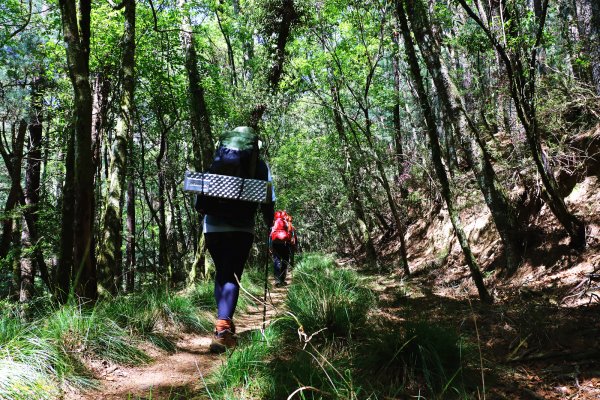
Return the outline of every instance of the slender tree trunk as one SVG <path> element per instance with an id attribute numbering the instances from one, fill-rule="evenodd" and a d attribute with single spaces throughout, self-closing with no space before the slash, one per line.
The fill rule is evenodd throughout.
<path id="1" fill-rule="evenodd" d="M 54 281 L 55 283 L 55 294 L 62 303 L 66 302 L 72 289 L 71 284 L 75 278 L 73 268 L 73 249 L 74 239 L 73 235 L 74 213 L 74 166 L 75 160 L 74 135 L 71 128 L 67 128 L 67 144 L 65 164 L 65 175 L 61 198 L 61 206 L 60 249 L 58 265 L 55 271 Z"/>
<path id="2" fill-rule="evenodd" d="M 122 210 L 124 190 L 128 159 L 127 148 L 132 135 L 135 80 L 135 23 L 136 7 L 135 0 L 126 0 L 124 7 L 125 25 L 123 38 L 122 73 L 123 88 L 120 103 L 120 111 L 112 147 L 110 168 L 107 192 L 102 220 L 102 236 L 100 240 L 100 248 L 98 256 L 98 266 L 100 274 L 99 290 L 114 295 L 121 289 L 122 263 Z"/>
<path id="3" fill-rule="evenodd" d="M 294 24 L 297 22 L 300 16 L 295 8 L 294 0 L 281 0 L 273 11 L 276 17 L 272 20 L 276 22 L 269 32 L 265 32 L 265 36 L 273 39 L 274 43 L 269 47 L 271 63 L 266 76 L 268 84 L 268 94 L 275 94 L 278 90 L 278 86 L 283 72 L 286 50 L 286 46 Z M 256 128 L 261 120 L 267 108 L 265 103 L 260 103 L 255 105 L 250 114 L 248 125 Z"/>
<path id="4" fill-rule="evenodd" d="M 184 51 L 185 61 L 185 67 L 188 79 L 189 103 L 190 109 L 193 158 L 193 164 L 196 171 L 203 171 L 207 170 L 212 160 L 214 149 L 211 124 L 208 110 L 205 99 L 205 94 L 198 68 L 198 59 L 192 28 L 190 16 L 188 12 L 184 12 L 182 17 L 180 37 Z M 204 236 L 202 232 L 199 232 L 199 240 L 194 262 L 192 264 L 191 269 L 188 273 L 187 281 L 191 283 L 195 281 L 197 274 L 197 267 L 204 264 L 205 251 Z M 186 8 L 187 0 L 178 0 L 179 8 Z"/>
<path id="5" fill-rule="evenodd" d="M 392 66 L 394 77 L 394 105 L 392 110 L 394 133 L 395 153 L 398 170 L 398 180 L 401 186 L 401 193 L 404 197 L 401 181 L 405 171 L 403 146 L 402 141 L 402 130 L 400 114 L 400 66 L 399 51 L 400 51 L 398 34 L 396 31 L 393 36 L 394 48 L 394 53 L 392 57 Z"/>
<path id="6" fill-rule="evenodd" d="M 81 298 L 87 300 L 97 300 L 97 285 L 96 268 L 92 245 L 92 240 L 94 217 L 94 171 L 91 134 L 92 110 L 92 99 L 89 76 L 90 26 L 91 0 L 59 0 L 66 48 L 68 69 L 74 92 L 74 133 L 75 139 L 74 146 L 75 150 L 74 175 L 74 222 L 72 226 L 74 232 L 73 267 L 76 272 L 74 280 L 75 293 Z"/>
<path id="7" fill-rule="evenodd" d="M 235 64 L 235 59 L 233 49 L 231 42 L 230 37 L 223 27 L 221 13 L 218 5 L 215 13 L 218 25 L 225 42 L 227 49 L 227 54 L 229 63 L 231 70 L 231 83 L 234 91 L 238 84 L 237 79 L 237 74 Z M 222 4 L 224 0 L 220 0 L 220 4 Z"/>
<path id="8" fill-rule="evenodd" d="M 406 177 L 406 166 L 403 148 L 403 138 L 400 114 L 400 57 L 399 34 L 396 30 L 393 36 L 394 48 L 394 53 L 392 59 L 392 65 L 394 77 L 394 98 L 393 117 L 394 137 L 396 153 L 396 161 L 398 169 L 398 174 L 396 183 L 399 188 L 400 198 L 403 205 L 408 193 L 405 183 Z M 404 265 L 405 273 L 409 274 L 410 270 L 408 266 L 407 251 L 404 237 L 406 230 L 403 225 L 399 228 L 399 235 L 401 239 L 401 256 L 404 261 Z"/>
<path id="9" fill-rule="evenodd" d="M 20 269 L 20 279 L 19 302 L 22 304 L 26 304 L 30 302 L 34 295 L 35 266 L 31 249 L 32 245 L 31 238 L 27 224 L 23 218 L 20 244 L 21 248 Z"/>
<path id="10" fill-rule="evenodd" d="M 240 29 L 242 33 L 243 64 L 243 76 L 244 80 L 241 82 L 244 84 L 253 80 L 253 73 L 250 62 L 254 57 L 254 42 L 252 29 L 249 29 L 248 24 L 248 18 L 245 17 L 240 7 L 239 0 L 232 0 L 234 17 L 240 24 Z"/>
<path id="11" fill-rule="evenodd" d="M 21 258 L 20 245 L 20 228 L 19 219 L 11 219 L 12 226 L 10 231 L 11 233 L 11 243 L 9 243 L 9 247 L 12 245 L 15 254 L 10 263 L 11 269 L 11 285 L 9 295 L 9 299 L 15 302 L 19 302 L 21 281 L 21 266 L 20 262 Z"/>
<path id="12" fill-rule="evenodd" d="M 370 145 L 375 157 L 375 162 L 379 175 L 380 182 L 382 185 L 386 194 L 387 201 L 393 216 L 400 242 L 400 254 L 402 263 L 402 267 L 405 273 L 409 276 L 410 272 L 408 263 L 406 245 L 404 237 L 405 231 L 405 225 L 400 214 L 400 212 L 393 196 L 389 182 L 386 175 L 384 166 L 371 140 L 372 135 L 370 125 L 371 125 L 370 118 L 368 114 L 368 110 L 365 109 L 365 118 L 367 137 Z"/>
<path id="13" fill-rule="evenodd" d="M 160 171 L 158 179 L 158 204 L 159 222 L 158 226 L 159 230 L 159 260 L 158 260 L 160 268 L 166 271 L 169 282 L 173 277 L 172 266 L 169 259 L 167 228 L 166 216 L 165 195 L 165 186 L 164 171 Z"/>
<path id="14" fill-rule="evenodd" d="M 194 160 L 194 166 L 197 171 L 205 171 L 211 163 L 213 156 L 213 143 L 212 132 L 208 110 L 205 99 L 205 90 L 202 84 L 201 77 L 199 72 L 198 57 L 189 13 L 185 11 L 182 18 L 180 38 L 184 52 L 185 62 L 185 67 L 188 80 L 188 86 L 191 123 L 191 132 Z M 187 0 L 179 0 L 178 6 L 182 9 L 186 9 L 187 5 Z"/>
<path id="15" fill-rule="evenodd" d="M 125 273 L 126 277 L 126 293 L 134 293 L 135 283 L 136 257 L 135 245 L 136 247 L 136 222 L 135 199 L 135 190 L 133 173 L 131 173 L 129 177 L 127 196 L 127 232 L 126 255 Z"/>
<path id="16" fill-rule="evenodd" d="M 492 303 L 493 299 L 487 290 L 483 281 L 483 277 L 472 252 L 458 215 L 458 211 L 455 208 L 448 177 L 441 158 L 441 150 L 437 135 L 435 122 L 433 118 L 433 111 L 429 103 L 420 70 L 414 46 L 406 17 L 403 0 L 396 0 L 396 8 L 401 30 L 404 40 L 404 46 L 414 84 L 425 120 L 426 128 L 430 143 L 432 159 L 436 173 L 442 189 L 442 195 L 446 203 L 450 218 L 464 255 L 473 280 L 477 288 L 481 301 L 485 303 Z"/>
<path id="17" fill-rule="evenodd" d="M 40 271 L 43 280 L 50 289 L 52 288 L 46 264 L 41 249 L 36 245 L 39 238 L 37 230 L 37 215 L 40 198 L 41 163 L 42 153 L 41 149 L 43 133 L 43 116 L 42 112 L 43 96 L 43 78 L 39 77 L 34 79 L 32 86 L 29 132 L 29 139 L 25 180 L 23 222 L 23 227 L 21 237 L 21 242 L 23 258 L 21 262 L 21 293 L 20 298 L 21 302 L 28 302 L 33 294 L 34 282 L 36 270 Z"/>
<path id="18" fill-rule="evenodd" d="M 9 214 L 16 208 L 19 203 L 19 199 L 23 196 L 21 184 L 22 168 L 23 150 L 25 137 L 27 130 L 27 124 L 24 120 L 20 120 L 18 127 L 13 125 L 11 129 L 11 135 L 12 149 L 5 148 L 1 139 L 0 142 L 0 151 L 10 177 L 11 184 L 5 205 L 4 213 Z M 13 217 L 7 216 L 3 222 L 3 227 L 2 236 L 0 240 L 0 257 L 4 258 L 7 256 L 13 241 Z"/>
<path id="19" fill-rule="evenodd" d="M 360 181 L 357 175 L 356 168 L 352 161 L 348 140 L 339 107 L 339 95 L 336 87 L 331 84 L 331 91 L 334 104 L 333 110 L 333 114 L 336 130 L 343 146 L 346 160 L 346 165 L 345 170 L 349 176 L 349 180 L 346 176 L 344 171 L 339 172 L 348 194 L 348 199 L 354 212 L 356 219 L 356 225 L 360 233 L 360 242 L 366 254 L 367 261 L 374 264 L 377 260 L 377 253 L 370 233 L 366 221 L 366 215 L 363 202 L 361 198 L 358 186 Z"/>
<path id="20" fill-rule="evenodd" d="M 472 135 L 468 131 L 464 101 L 452 81 L 447 67 L 440 54 L 439 40 L 434 36 L 422 3 L 418 0 L 406 0 L 407 10 L 411 20 L 414 34 L 428 69 L 432 77 L 438 95 L 454 130 L 462 140 L 466 158 L 475 175 L 479 187 L 490 210 L 496 227 L 503 243 L 506 257 L 507 269 L 510 273 L 515 272 L 521 260 L 523 250 L 524 228 L 518 222 L 515 207 L 511 203 L 497 179 L 487 148 L 476 125 L 471 120 L 469 126 L 477 139 L 472 139 Z"/>

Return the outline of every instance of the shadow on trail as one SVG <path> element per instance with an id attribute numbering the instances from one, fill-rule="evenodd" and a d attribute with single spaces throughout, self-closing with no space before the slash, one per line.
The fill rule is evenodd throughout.
<path id="1" fill-rule="evenodd" d="M 479 303 L 477 299 L 471 301 L 439 296 L 426 287 L 422 287 L 413 281 L 410 285 L 418 285 L 418 295 L 412 298 L 403 287 L 389 288 L 381 293 L 380 305 L 391 321 L 396 321 L 397 329 L 402 330 L 407 322 L 419 320 L 453 329 L 473 347 L 478 355 L 480 347 L 483 366 L 483 372 L 488 399 L 560 399 L 575 395 L 580 399 L 600 399 L 600 350 L 598 346 L 600 335 L 600 303 L 577 308 L 562 308 L 550 303 L 548 296 L 543 293 L 526 292 L 509 302 L 486 306 Z M 478 357 L 467 368 L 481 372 Z"/>

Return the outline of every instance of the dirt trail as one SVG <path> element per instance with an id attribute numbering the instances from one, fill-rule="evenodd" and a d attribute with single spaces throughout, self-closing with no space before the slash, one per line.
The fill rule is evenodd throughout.
<path id="1" fill-rule="evenodd" d="M 72 393 L 66 396 L 67 400 L 107 400 L 128 399 L 135 400 L 150 399 L 154 400 L 169 399 L 187 399 L 199 396 L 204 386 L 203 379 L 224 362 L 226 356 L 209 353 L 209 345 L 211 341 L 211 335 L 189 334 L 181 334 L 176 342 L 176 352 L 171 353 L 152 347 L 143 349 L 154 359 L 151 363 L 143 366 L 129 367 L 118 365 L 111 365 L 104 362 L 94 363 L 93 372 L 100 385 L 96 390 L 76 394 Z M 238 311 L 235 319 L 237 333 L 242 334 L 247 331 L 260 330 L 262 326 L 263 305 L 252 306 L 245 312 Z M 267 322 L 280 312 L 286 292 L 286 288 L 273 288 L 268 299 L 267 316 Z"/>

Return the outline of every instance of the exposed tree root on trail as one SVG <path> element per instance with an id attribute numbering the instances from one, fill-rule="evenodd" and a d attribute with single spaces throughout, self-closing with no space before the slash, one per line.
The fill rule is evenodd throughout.
<path id="1" fill-rule="evenodd" d="M 210 398 L 204 389 L 207 376 L 224 362 L 226 356 L 209 353 L 211 334 L 193 334 L 186 333 L 178 335 L 175 352 L 168 352 L 149 345 L 144 350 L 154 359 L 147 365 L 130 367 L 110 364 L 104 361 L 92 362 L 92 371 L 99 384 L 96 390 L 90 390 L 84 393 L 70 393 L 65 398 L 69 400 L 110 400 L 125 399 L 138 400 L 149 399 L 156 400 L 193 399 Z M 242 336 L 251 331 L 261 330 L 263 321 L 263 304 L 255 304 L 245 311 L 238 310 L 235 318 L 237 334 Z M 285 300 L 286 288 L 273 288 L 267 300 L 267 323 L 277 315 Z"/>

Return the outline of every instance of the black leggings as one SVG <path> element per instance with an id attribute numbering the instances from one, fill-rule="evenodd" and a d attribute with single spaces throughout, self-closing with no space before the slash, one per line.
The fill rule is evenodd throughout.
<path id="1" fill-rule="evenodd" d="M 245 232 L 220 232 L 216 233 L 205 233 L 206 246 L 215 264 L 216 272 L 214 294 L 217 306 L 217 318 L 231 320 L 235 311 L 239 295 L 239 285 L 238 280 L 241 280 L 242 275 L 254 238 L 253 234 Z"/>

